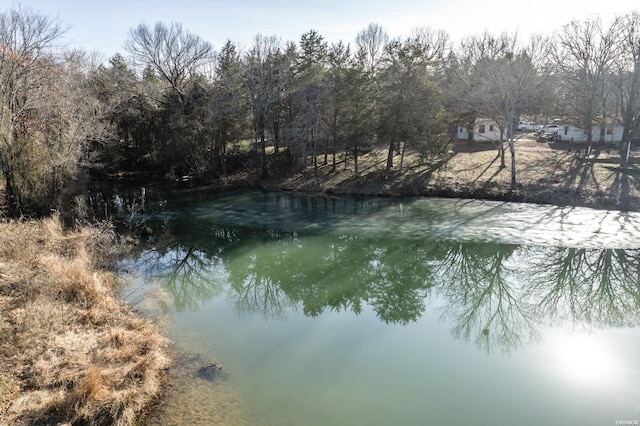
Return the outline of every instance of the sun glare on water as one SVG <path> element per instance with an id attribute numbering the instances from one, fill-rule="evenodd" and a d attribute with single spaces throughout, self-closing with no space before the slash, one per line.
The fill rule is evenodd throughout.
<path id="1" fill-rule="evenodd" d="M 557 362 L 557 367 L 564 376 L 571 379 L 603 385 L 609 383 L 615 379 L 617 366 L 614 352 L 600 339 L 593 335 L 579 334 L 581 335 L 557 335 L 553 347 L 553 355 Z"/>

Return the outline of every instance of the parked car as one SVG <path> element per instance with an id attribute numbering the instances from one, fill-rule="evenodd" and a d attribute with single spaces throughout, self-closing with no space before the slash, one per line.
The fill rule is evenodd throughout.
<path id="1" fill-rule="evenodd" d="M 538 125 L 534 122 L 526 121 L 520 121 L 517 128 L 520 131 L 528 132 L 532 132 L 536 131 Z"/>
<path id="2" fill-rule="evenodd" d="M 538 131 L 539 140 L 543 139 L 547 141 L 560 141 L 560 135 L 558 135 L 560 128 L 558 125 L 546 125 Z"/>
<path id="3" fill-rule="evenodd" d="M 557 125 L 545 125 L 539 132 L 539 133 L 550 134 L 557 134 L 560 129 L 561 128 Z"/>

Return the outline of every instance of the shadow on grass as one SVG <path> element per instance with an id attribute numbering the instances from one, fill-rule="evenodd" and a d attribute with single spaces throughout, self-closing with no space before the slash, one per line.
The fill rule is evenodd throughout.
<path id="1" fill-rule="evenodd" d="M 289 189 L 321 191 L 358 195 L 415 196 L 435 196 L 520 201 L 548 204 L 586 206 L 601 208 L 619 208 L 625 210 L 640 208 L 640 200 L 636 199 L 640 188 L 639 176 L 640 158 L 631 158 L 630 164 L 623 166 L 620 151 L 612 147 L 596 145 L 587 157 L 587 144 L 560 142 L 546 143 L 525 140 L 516 150 L 517 182 L 516 189 L 513 193 L 509 191 L 510 158 L 506 152 L 507 167 L 501 169 L 499 155 L 489 155 L 490 151 L 497 150 L 497 145 L 492 143 L 469 143 L 465 141 L 455 141 L 446 157 L 429 161 L 420 161 L 414 153 L 407 156 L 401 174 L 398 169 L 399 155 L 394 156 L 395 167 L 386 173 L 386 150 L 373 150 L 359 157 L 359 176 L 355 176 L 353 156 L 347 159 L 346 168 L 344 156 L 338 156 L 335 171 L 331 164 L 319 165 L 316 173 L 311 165 L 304 171 L 289 177 L 285 185 Z"/>
<path id="2" fill-rule="evenodd" d="M 554 143 L 550 145 L 555 155 L 540 160 L 527 166 L 523 171 L 531 176 L 541 175 L 535 181 L 541 188 L 531 188 L 539 193 L 548 192 L 548 202 L 564 205 L 589 205 L 602 208 L 634 209 L 638 201 L 634 198 L 640 189 L 640 170 L 633 160 L 629 164 L 623 165 L 623 159 L 615 149 L 602 149 L 598 147 L 587 156 L 587 146 L 564 143 Z"/>

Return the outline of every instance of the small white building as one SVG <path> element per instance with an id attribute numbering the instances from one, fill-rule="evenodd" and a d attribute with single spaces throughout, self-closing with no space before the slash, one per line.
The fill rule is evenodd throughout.
<path id="1" fill-rule="evenodd" d="M 479 142 L 496 141 L 500 141 L 501 135 L 500 129 L 495 121 L 488 119 L 476 119 L 473 131 L 473 141 Z M 469 132 L 467 128 L 460 125 L 457 130 L 457 138 L 460 140 L 469 140 Z"/>
<path id="2" fill-rule="evenodd" d="M 587 142 L 587 134 L 585 129 L 574 125 L 559 125 L 558 133 L 557 134 L 562 141 L 569 142 Z M 604 136 L 604 142 L 607 143 L 618 144 L 622 142 L 624 129 L 622 125 L 618 124 L 608 124 L 605 129 Z M 601 133 L 601 126 L 592 126 L 592 141 L 596 142 L 600 141 Z"/>

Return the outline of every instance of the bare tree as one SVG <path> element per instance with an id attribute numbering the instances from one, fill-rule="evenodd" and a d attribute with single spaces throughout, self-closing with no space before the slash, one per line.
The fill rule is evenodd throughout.
<path id="1" fill-rule="evenodd" d="M 621 121 L 624 128 L 623 133 L 623 143 L 631 143 L 632 134 L 640 125 L 640 12 L 636 11 L 623 17 L 620 22 L 621 33 L 620 54 L 615 56 L 614 65 L 614 75 L 613 80 L 615 88 L 616 101 L 621 117 Z"/>
<path id="2" fill-rule="evenodd" d="M 63 33 L 60 23 L 45 16 L 37 14 L 26 8 L 19 7 L 0 14 L 0 161 L 5 181 L 6 199 L 10 215 L 17 214 L 21 211 L 23 195 L 20 190 L 21 182 L 15 182 L 18 175 L 24 173 L 29 161 L 25 157 L 34 152 L 26 147 L 34 141 L 26 134 L 33 129 L 31 121 L 37 116 L 38 104 L 42 99 L 43 90 L 48 86 L 48 77 L 56 63 L 52 53 L 55 49 L 55 43 Z"/>
<path id="3" fill-rule="evenodd" d="M 266 142 L 265 129 L 267 118 L 271 109 L 278 98 L 281 88 L 280 70 L 278 68 L 279 40 L 276 36 L 265 37 L 259 34 L 254 38 L 254 43 L 245 56 L 244 64 L 245 70 L 245 87 L 249 96 L 253 115 L 254 128 L 261 147 L 261 165 L 263 178 L 268 176 L 266 156 Z"/>
<path id="4" fill-rule="evenodd" d="M 446 60 L 442 78 L 442 84 L 445 89 L 446 101 L 455 121 L 469 129 L 468 142 L 473 141 L 473 128 L 481 108 L 484 104 L 483 100 L 478 101 L 476 94 L 481 80 L 476 74 L 476 65 L 482 59 L 496 60 L 503 57 L 514 50 L 515 39 L 505 33 L 497 36 L 486 31 L 481 34 L 468 37 L 461 40 L 459 48 L 449 54 Z M 502 146 L 498 153 L 502 159 L 502 167 L 505 167 Z"/>
<path id="5" fill-rule="evenodd" d="M 45 207 L 54 208 L 66 213 L 69 209 L 67 203 L 81 191 L 80 185 L 71 184 L 80 174 L 79 165 L 91 160 L 88 155 L 91 143 L 99 143 L 112 136 L 106 117 L 106 112 L 98 100 L 93 94 L 91 75 L 96 65 L 90 55 L 82 51 L 65 52 L 62 62 L 55 67 L 46 69 L 46 83 L 40 92 L 41 98 L 38 104 L 38 111 L 30 125 L 34 132 L 34 140 L 39 151 L 35 158 L 45 159 L 43 170 L 39 171 L 32 165 L 40 163 L 33 160 L 30 173 L 39 177 L 33 184 L 42 185 L 38 193 L 46 194 Z"/>
<path id="6" fill-rule="evenodd" d="M 450 36 L 445 30 L 435 30 L 428 26 L 426 27 L 419 27 L 412 30 L 408 40 L 420 53 L 428 65 L 441 65 L 450 49 Z"/>
<path id="7" fill-rule="evenodd" d="M 388 35 L 380 25 L 376 23 L 370 23 L 367 28 L 357 33 L 356 40 L 356 44 L 359 54 L 364 60 L 366 72 L 375 73 L 383 53 L 384 48 L 389 39 Z"/>
<path id="8" fill-rule="evenodd" d="M 507 33 L 501 33 L 498 36 L 486 31 L 481 34 L 468 37 L 461 40 L 460 49 L 463 53 L 463 55 L 472 65 L 483 59 L 498 59 L 503 57 L 515 49 L 517 44 L 517 34 L 512 35 Z"/>
<path id="9" fill-rule="evenodd" d="M 488 57 L 479 59 L 476 65 L 476 78 L 478 78 L 475 94 L 480 110 L 484 112 L 486 116 L 497 120 L 499 126 L 506 131 L 511 155 L 511 178 L 510 191 L 515 190 L 516 182 L 516 171 L 514 126 L 521 111 L 525 110 L 529 104 L 533 102 L 544 80 L 539 73 L 541 63 L 547 51 L 547 45 L 545 40 L 537 36 L 532 37 L 529 44 L 524 47 L 518 47 L 515 35 L 512 42 L 513 50 L 505 53 L 504 57 L 492 58 Z"/>
<path id="10" fill-rule="evenodd" d="M 603 28 L 600 18 L 594 18 L 581 22 L 575 20 L 564 26 L 557 36 L 557 40 L 551 52 L 556 63 L 563 74 L 563 82 L 567 87 L 567 91 L 573 99 L 573 103 L 582 120 L 585 130 L 590 152 L 593 138 L 593 124 L 598 112 L 599 106 L 605 103 L 606 90 L 605 79 L 611 70 L 613 62 L 619 51 L 618 46 L 619 40 L 618 19 L 607 28 Z M 606 115 L 603 110 L 601 123 L 606 125 Z"/>
<path id="11" fill-rule="evenodd" d="M 168 26 L 158 21 L 152 29 L 146 24 L 141 24 L 129 32 L 130 39 L 126 41 L 125 48 L 132 56 L 134 63 L 142 68 L 149 67 L 157 73 L 179 96 L 180 100 L 184 101 L 184 89 L 189 78 L 194 77 L 203 67 L 211 62 L 213 57 L 213 49 L 210 43 L 203 40 L 198 36 L 183 29 L 181 24 L 173 23 Z"/>

